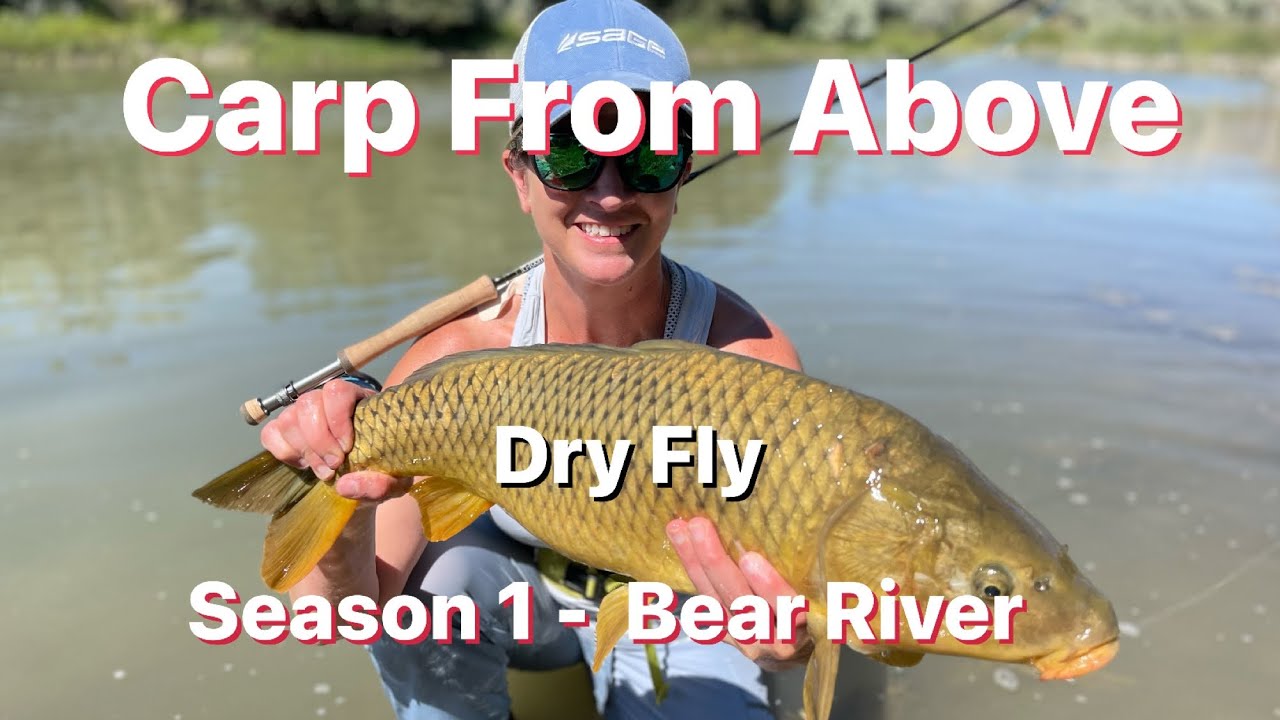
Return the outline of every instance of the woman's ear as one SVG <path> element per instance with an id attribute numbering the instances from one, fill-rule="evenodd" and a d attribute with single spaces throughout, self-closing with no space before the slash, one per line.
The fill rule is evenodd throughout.
<path id="1" fill-rule="evenodd" d="M 531 213 L 531 208 L 526 168 L 520 160 L 515 152 L 510 149 L 505 149 L 502 156 L 503 166 L 515 186 L 520 203 L 522 211 L 527 214 Z"/>

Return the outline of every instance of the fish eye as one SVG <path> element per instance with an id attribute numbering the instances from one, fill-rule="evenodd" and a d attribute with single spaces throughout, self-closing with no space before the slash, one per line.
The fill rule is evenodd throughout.
<path id="1" fill-rule="evenodd" d="M 1011 575 L 1004 567 L 998 564 L 986 564 L 979 567 L 973 576 L 973 587 L 977 595 L 986 599 L 1001 596 L 1008 596 L 1012 594 L 1013 582 Z"/>
<path id="2" fill-rule="evenodd" d="M 1046 592 L 1051 588 L 1050 578 L 1047 576 L 1036 579 L 1034 582 L 1034 589 L 1038 592 Z"/>

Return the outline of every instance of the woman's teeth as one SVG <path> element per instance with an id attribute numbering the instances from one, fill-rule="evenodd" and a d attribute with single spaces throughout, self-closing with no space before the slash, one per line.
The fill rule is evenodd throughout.
<path id="1" fill-rule="evenodd" d="M 634 225 L 620 226 L 608 226 L 596 224 L 580 224 L 579 226 L 586 234 L 598 237 L 615 237 L 627 234 L 638 226 Z"/>

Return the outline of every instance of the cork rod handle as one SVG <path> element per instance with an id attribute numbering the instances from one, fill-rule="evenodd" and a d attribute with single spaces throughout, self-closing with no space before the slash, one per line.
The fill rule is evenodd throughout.
<path id="1" fill-rule="evenodd" d="M 450 294 L 440 298 L 418 309 L 382 332 L 347 347 L 339 353 L 339 359 L 346 370 L 356 370 L 402 342 L 434 329 L 467 311 L 498 298 L 498 293 L 492 278 L 482 276 L 470 284 Z"/>

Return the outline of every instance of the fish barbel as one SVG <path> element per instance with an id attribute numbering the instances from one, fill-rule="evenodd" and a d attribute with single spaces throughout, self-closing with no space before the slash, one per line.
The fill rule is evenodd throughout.
<path id="1" fill-rule="evenodd" d="M 684 594 L 697 592 L 664 533 L 672 518 L 708 517 L 733 558 L 751 550 L 762 554 L 808 603 L 809 627 L 826 628 L 828 582 L 857 582 L 878 589 L 883 578 L 893 578 L 903 596 L 1024 596 L 1026 610 L 1016 615 L 1013 642 L 961 643 L 942 627 L 933 642 L 918 643 L 903 624 L 896 645 L 865 644 L 848 631 L 844 643 L 874 660 L 897 666 L 914 666 L 924 654 L 944 654 L 1035 665 L 1044 679 L 1072 678 L 1104 666 L 1117 652 L 1118 630 L 1114 610 L 1043 526 L 989 480 L 955 447 L 906 414 L 883 402 L 776 365 L 694 344 L 659 339 L 624 348 L 587 345 L 548 345 L 463 352 L 425 365 L 402 383 L 360 402 L 354 416 L 354 446 L 338 475 L 363 469 L 419 479 L 412 487 L 429 541 L 448 539 L 494 505 L 502 507 L 533 534 L 570 559 L 639 580 L 661 582 Z M 332 484 L 261 453 L 193 493 L 217 507 L 271 513 L 261 569 L 266 585 L 283 592 L 312 570 L 358 504 L 337 494 Z M 571 485 L 543 481 L 527 488 L 496 483 L 496 427 L 524 426 L 550 439 L 600 440 L 607 454 L 623 439 L 635 445 L 614 498 L 592 499 L 588 458 L 577 456 Z M 750 439 L 765 444 L 750 495 L 734 500 L 699 482 L 697 462 L 671 468 L 669 487 L 652 480 L 654 426 L 709 426 L 743 452 Z M 808 663 L 805 685 L 806 717 L 827 718 L 832 703 L 839 644 L 819 641 Z M 598 615 L 596 669 L 626 631 L 626 585 L 605 596 Z M 515 443 L 513 468 L 527 467 L 533 455 L 529 443 Z"/>

